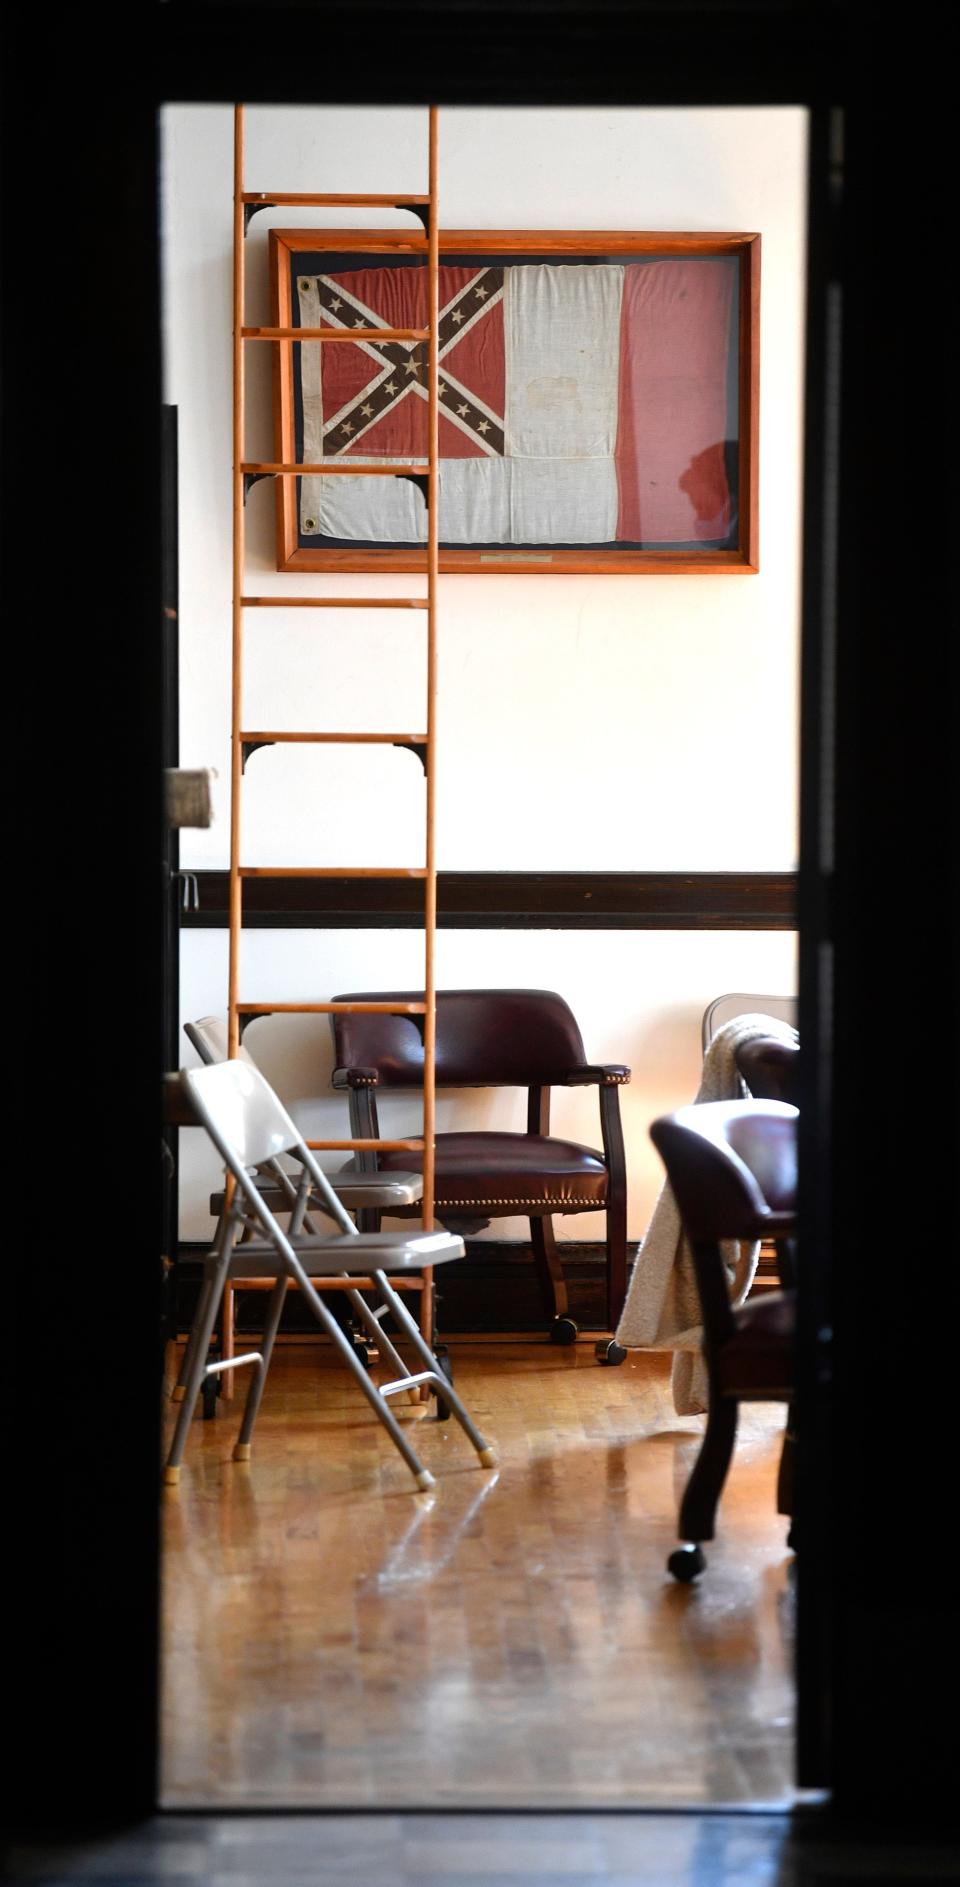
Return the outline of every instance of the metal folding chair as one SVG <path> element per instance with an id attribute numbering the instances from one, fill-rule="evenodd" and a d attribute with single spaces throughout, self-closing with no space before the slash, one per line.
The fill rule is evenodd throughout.
<path id="1" fill-rule="evenodd" d="M 289 1279 L 294 1280 L 422 1489 L 435 1485 L 388 1405 L 391 1396 L 427 1387 L 460 1423 L 485 1467 L 496 1466 L 496 1457 L 438 1364 L 385 1270 L 400 1276 L 464 1256 L 463 1239 L 445 1232 L 359 1233 L 275 1093 L 251 1060 L 239 1059 L 180 1072 L 180 1086 L 196 1120 L 205 1127 L 236 1183 L 230 1205 L 221 1218 L 216 1242 L 204 1266 L 204 1279 L 182 1372 L 184 1394 L 163 1476 L 166 1485 L 176 1485 L 196 1401 L 205 1378 L 226 1370 L 250 1365 L 252 1374 L 233 1459 L 250 1459 L 253 1432 Z M 219 1301 L 230 1273 L 274 1278 L 259 1350 L 211 1364 L 206 1359 Z M 346 1291 L 349 1301 L 397 1372 L 396 1379 L 379 1386 L 373 1382 L 313 1281 L 355 1279 Z M 253 1173 L 270 1162 L 291 1218 L 285 1232 L 266 1202 Z M 411 1371 L 379 1324 L 388 1310 L 423 1368 Z M 323 1235 L 306 1228 L 308 1199 L 314 1201 L 339 1229 Z M 379 1314 L 363 1301 L 359 1288 L 379 1294 Z M 298 1176 L 279 1163 L 285 1156 L 298 1164 Z M 248 1237 L 252 1218 L 261 1236 Z"/>
<path id="2" fill-rule="evenodd" d="M 417 1205 L 422 1196 L 422 1172 L 358 1173 L 352 1165 L 327 1176 L 330 1187 L 350 1213 L 368 1208 L 387 1213 Z M 185 1034 L 206 1066 L 229 1058 L 227 1022 L 222 1016 L 209 1015 L 184 1023 Z M 230 1360 L 235 1354 L 235 1295 L 246 1287 L 261 1289 L 263 1284 L 241 1272 L 228 1280 L 224 1294 L 221 1323 L 221 1359 Z M 268 1161 L 256 1172 L 260 1195 L 273 1212 L 285 1213 L 290 1206 L 276 1161 Z M 359 1325 L 348 1318 L 351 1337 L 363 1363 L 373 1364 L 381 1344 L 370 1336 L 368 1319 L 362 1318 Z M 230 1372 L 223 1378 L 210 1378 L 204 1390 L 204 1415 L 212 1417 L 222 1381 L 224 1400 L 232 1399 Z M 223 1190 L 211 1194 L 209 1205 L 211 1216 L 218 1221 L 226 1208 Z M 182 1399 L 185 1383 L 185 1358 L 172 1396 L 176 1402 Z M 241 1041 L 237 1057 L 254 1067 L 258 1063 Z M 450 1374 L 445 1348 L 437 1347 L 436 1353 L 444 1356 L 444 1372 Z M 305 1218 L 304 1230 L 313 1230 L 310 1220 Z M 321 1202 L 314 1201 L 321 1213 L 326 1212 Z"/>
<path id="3" fill-rule="evenodd" d="M 795 996 L 733 992 L 727 992 L 714 998 L 704 1011 L 701 1023 L 701 1044 L 704 1055 L 713 1037 L 723 1025 L 739 1015 L 754 1014 L 768 1015 L 796 1027 L 798 1004 Z"/>

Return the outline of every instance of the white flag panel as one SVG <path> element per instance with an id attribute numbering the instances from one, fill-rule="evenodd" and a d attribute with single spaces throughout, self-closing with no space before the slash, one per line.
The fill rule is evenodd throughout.
<path id="1" fill-rule="evenodd" d="M 519 460 L 482 458 L 441 461 L 439 538 L 449 544 L 550 544 L 607 542 L 616 535 L 618 491 L 613 455 L 585 461 L 574 459 Z M 303 479 L 303 515 L 326 536 L 354 541 L 426 542 L 427 509 L 417 488 L 408 479 L 318 478 Z"/>
<path id="2" fill-rule="evenodd" d="M 623 266 L 558 266 L 537 264 L 512 266 L 505 274 L 504 305 L 506 372 L 505 449 L 508 457 L 558 460 L 595 458 L 612 455 L 616 443 Z"/>

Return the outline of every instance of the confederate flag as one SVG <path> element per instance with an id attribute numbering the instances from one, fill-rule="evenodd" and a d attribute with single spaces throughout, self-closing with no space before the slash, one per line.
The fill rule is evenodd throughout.
<path id="1" fill-rule="evenodd" d="M 451 545 L 548 544 L 716 545 L 728 541 L 736 521 L 725 446 L 736 433 L 736 402 L 729 388 L 737 264 L 727 257 L 595 264 L 461 263 L 440 267 L 440 540 Z M 353 346 L 302 344 L 303 458 L 395 462 L 425 458 L 427 449 L 427 344 L 360 342 Z M 315 477 L 301 480 L 301 537 L 414 545 L 426 539 L 426 508 L 410 481 Z M 398 328 L 427 326 L 427 283 L 423 268 L 380 266 L 326 274 L 295 273 L 300 325 Z"/>

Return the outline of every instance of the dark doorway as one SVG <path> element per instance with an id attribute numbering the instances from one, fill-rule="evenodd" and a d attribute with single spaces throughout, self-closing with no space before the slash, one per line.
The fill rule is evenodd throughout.
<path id="1" fill-rule="evenodd" d="M 151 1809 L 155 1761 L 157 1392 L 152 1364 L 161 1296 L 157 1213 L 161 758 L 160 400 L 155 111 L 163 99 L 302 99 L 314 70 L 338 91 L 363 40 L 390 42 L 391 56 L 364 69 L 369 101 L 805 103 L 815 114 L 808 367 L 801 1037 L 817 1044 L 803 1103 L 808 1250 L 803 1368 L 806 1450 L 800 1670 L 804 1781 L 827 1783 L 844 1812 L 948 1820 L 953 1699 L 946 1672 L 953 1600 L 923 1547 L 944 1512 L 939 1451 L 952 1422 L 949 1368 L 924 1370 L 921 1432 L 901 1392 L 919 1348 L 904 1325 L 904 1265 L 931 1290 L 953 1207 L 956 1101 L 938 1111 L 925 1099 L 927 1066 L 942 1064 L 955 997 L 956 848 L 949 825 L 953 701 L 944 612 L 946 561 L 934 557 L 916 493 L 942 489 L 918 438 L 917 407 L 939 406 L 946 324 L 913 323 L 890 292 L 890 210 L 908 164 L 919 181 L 938 173 L 937 124 L 909 44 L 864 46 L 850 13 L 827 7 L 486 6 L 415 7 L 416 33 L 396 30 L 411 9 L 160 5 L 120 87 L 102 57 L 97 10 L 67 19 L 50 49 L 24 12 L 8 11 L 6 65 L 12 105 L 6 121 L 6 569 L 25 580 L 10 698 L 57 775 L 57 820 L 21 819 L 16 892 L 36 981 L 21 1063 L 35 1072 L 38 1116 L 60 1150 L 105 1148 L 84 1200 L 92 1215 L 81 1246 L 59 1224 L 41 1263 L 28 1251 L 16 1346 L 22 1370 L 14 1448 L 23 1482 L 16 1540 L 24 1576 L 15 1619 L 25 1662 L 14 1796 L 25 1818 L 120 1820 Z M 52 318 L 23 252 L 22 190 L 63 222 L 67 284 L 66 312 Z M 887 1028 L 921 992 L 924 1092 L 910 1095 Z M 66 1023 L 67 1060 L 38 1050 L 36 1015 Z M 891 377 L 907 324 L 923 397 Z M 69 435 L 65 445 L 61 352 L 68 338 Z M 878 1515 L 894 1514 L 882 1554 L 872 1550 Z M 37 141 L 35 77 L 42 71 L 45 137 Z M 70 472 L 54 497 L 50 463 L 60 455 Z M 104 1729 L 90 1734 L 90 1697 L 101 1703 Z"/>

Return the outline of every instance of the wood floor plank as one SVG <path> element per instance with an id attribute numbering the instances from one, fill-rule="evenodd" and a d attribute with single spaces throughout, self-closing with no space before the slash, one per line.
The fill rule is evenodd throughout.
<path id="1" fill-rule="evenodd" d="M 619 1370 L 597 1367 L 591 1346 L 451 1344 L 458 1388 L 501 1454 L 498 1472 L 483 1473 L 455 1423 L 437 1424 L 430 1404 L 400 1409 L 438 1486 L 418 1496 L 405 1466 L 332 1355 L 319 1346 L 287 1346 L 274 1358 L 249 1465 L 230 1460 L 239 1403 L 192 1427 L 180 1488 L 165 1497 L 162 1803 L 169 1807 L 528 1808 L 788 1804 L 792 1799 L 793 1588 L 783 1520 L 774 1509 L 782 1409 L 747 1408 L 706 1574 L 694 1588 L 678 1587 L 665 1571 L 680 1494 L 699 1443 L 703 1419 L 675 1416 L 666 1357 L 633 1354 Z"/>

